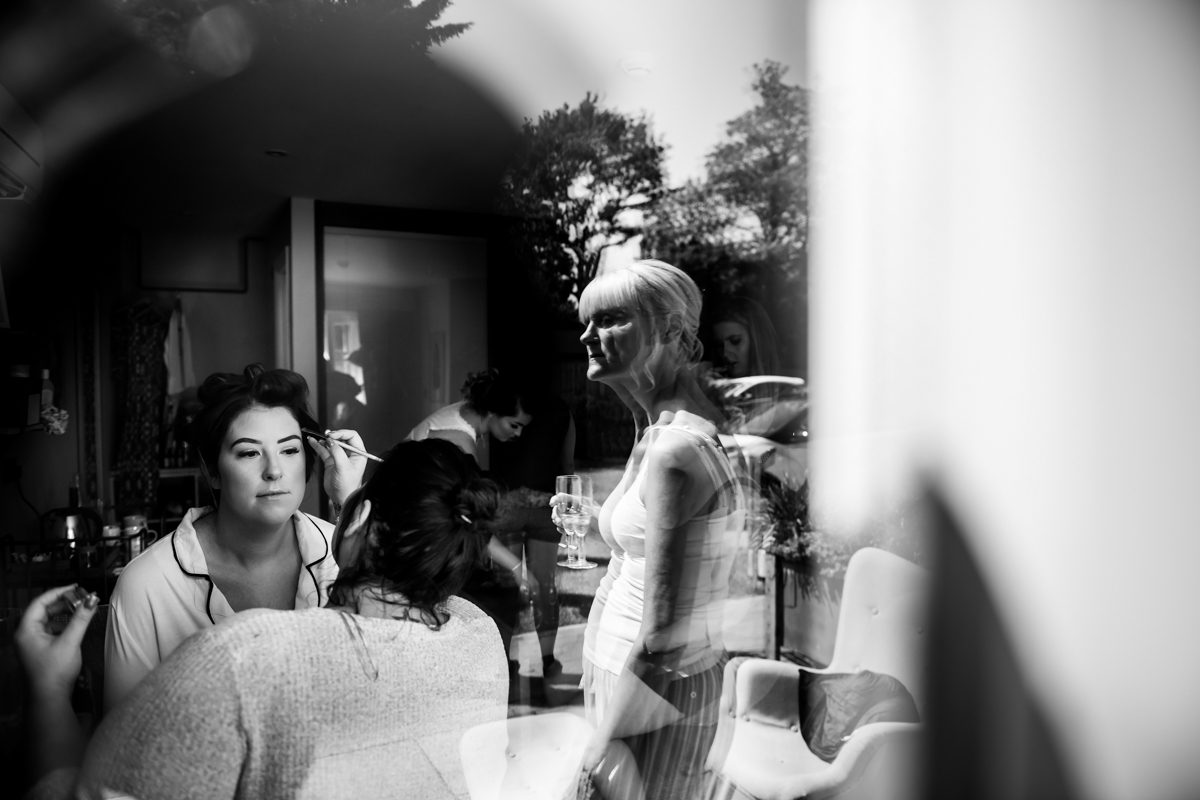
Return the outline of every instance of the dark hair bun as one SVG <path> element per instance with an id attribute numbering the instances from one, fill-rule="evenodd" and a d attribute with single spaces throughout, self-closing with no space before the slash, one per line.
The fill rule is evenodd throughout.
<path id="1" fill-rule="evenodd" d="M 303 376 L 290 370 L 274 369 L 268 370 L 260 364 L 256 363 L 247 366 L 241 374 L 229 373 L 216 373 L 209 376 L 198 389 L 198 399 L 203 406 L 215 406 L 235 396 L 249 395 L 265 405 L 282 405 L 303 404 L 308 400 L 309 386 Z"/>
<path id="2" fill-rule="evenodd" d="M 499 370 L 493 368 L 468 374 L 461 388 L 461 393 L 464 399 L 473 406 L 478 406 L 485 401 L 494 384 L 498 379 L 500 374 Z"/>
<path id="3" fill-rule="evenodd" d="M 436 618 L 435 607 L 460 590 L 483 560 L 499 500 L 498 485 L 482 475 L 475 460 L 448 441 L 434 438 L 420 441 L 403 441 L 392 448 L 361 490 L 352 497 L 343 512 L 344 520 L 362 500 L 371 500 L 371 536 L 367 547 L 356 561 L 343 565 L 330 594 L 333 603 L 352 603 L 356 587 L 371 586 L 394 589 L 429 618 Z"/>
<path id="4" fill-rule="evenodd" d="M 469 374 L 461 389 L 462 396 L 469 406 L 482 415 L 491 414 L 499 416 L 514 416 L 522 406 L 522 393 L 514 381 L 498 369 L 493 368 Z"/>
<path id="5" fill-rule="evenodd" d="M 500 496 L 497 484 L 491 480 L 477 475 L 457 487 L 452 513 L 457 517 L 451 522 L 464 524 L 484 533 L 489 531 L 499 503 Z"/>

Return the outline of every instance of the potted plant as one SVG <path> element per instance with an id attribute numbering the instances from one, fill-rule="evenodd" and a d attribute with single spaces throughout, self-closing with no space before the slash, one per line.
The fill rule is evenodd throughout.
<path id="1" fill-rule="evenodd" d="M 869 522 L 851 536 L 826 530 L 814 522 L 809 503 L 809 484 L 807 480 L 797 486 L 784 481 L 773 480 L 763 485 L 761 511 L 763 533 L 762 548 L 775 558 L 775 643 L 779 651 L 804 662 L 825 665 L 831 657 L 843 581 L 850 557 L 861 547 L 876 547 L 890 551 L 917 563 L 922 563 L 922 542 L 916 531 L 905 523 L 914 516 L 915 504 L 907 500 Z"/>
<path id="2" fill-rule="evenodd" d="M 814 526 L 809 512 L 807 480 L 796 488 L 780 480 L 766 486 L 763 493 L 767 525 L 764 537 L 764 549 L 782 561 L 796 573 L 799 591 L 806 597 L 818 595 L 822 589 L 822 582 L 838 582 L 843 578 L 847 562 L 854 549 L 845 538 L 834 536 Z"/>
<path id="3" fill-rule="evenodd" d="M 774 557 L 774 580 L 768 593 L 774 596 L 768 611 L 774 618 L 774 652 L 812 665 L 823 665 L 831 659 L 843 576 L 852 549 L 849 543 L 815 527 L 809 508 L 809 485 L 806 480 L 798 486 L 785 481 L 764 482 L 762 493 L 763 550 Z"/>

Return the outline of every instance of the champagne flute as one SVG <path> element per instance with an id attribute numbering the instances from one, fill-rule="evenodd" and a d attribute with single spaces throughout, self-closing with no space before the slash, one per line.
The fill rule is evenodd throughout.
<path id="1" fill-rule="evenodd" d="M 590 476 L 571 474 L 556 476 L 556 493 L 561 499 L 558 509 L 558 524 L 567 537 L 567 555 L 565 559 L 558 562 L 558 566 L 573 569 L 589 569 L 599 566 L 594 562 L 589 561 L 583 553 L 584 539 L 589 529 L 593 507 L 592 482 Z"/>

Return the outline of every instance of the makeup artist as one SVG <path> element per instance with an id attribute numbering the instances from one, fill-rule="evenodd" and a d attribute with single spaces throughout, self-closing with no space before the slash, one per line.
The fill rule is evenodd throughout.
<path id="1" fill-rule="evenodd" d="M 301 430 L 324 430 L 308 411 L 308 386 L 302 375 L 253 363 L 240 374 L 218 373 L 209 376 L 198 389 L 201 406 L 187 434 L 213 496 L 212 506 L 189 509 L 177 529 L 128 564 L 114 587 L 106 630 L 104 704 L 111 710 L 155 667 L 191 635 L 249 608 L 300 609 L 323 606 L 338 570 L 330 545 L 333 524 L 299 510 L 317 458 L 323 462 L 323 485 L 335 509 L 361 484 L 367 458 L 336 445 L 339 440 L 361 451 L 365 448 L 359 434 L 349 430 L 329 431 L 329 439 L 306 436 Z"/>

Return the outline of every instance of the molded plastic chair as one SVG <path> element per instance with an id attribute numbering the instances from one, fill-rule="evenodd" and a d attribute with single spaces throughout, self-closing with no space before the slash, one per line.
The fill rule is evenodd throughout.
<path id="1" fill-rule="evenodd" d="M 475 726 L 465 733 L 460 743 L 460 754 L 470 800 L 561 800 L 577 782 L 584 749 L 592 734 L 592 726 L 580 716 L 567 712 L 552 712 L 511 718 Z M 622 741 L 611 742 L 596 777 L 597 789 L 602 800 L 644 800 L 640 775 L 632 754 Z"/>
<path id="2" fill-rule="evenodd" d="M 511 718 L 475 726 L 465 733 L 460 743 L 460 755 L 471 800 L 503 800 L 520 798 L 560 800 L 575 777 L 592 727 L 578 715 L 564 711 Z"/>
<path id="3" fill-rule="evenodd" d="M 734 658 L 726 666 L 716 739 L 708 757 L 706 795 L 709 800 L 786 800 L 821 797 L 887 797 L 896 795 L 907 782 L 899 779 L 898 771 L 914 765 L 920 729 L 919 723 L 867 723 L 850 733 L 831 764 L 811 752 L 803 737 L 799 693 L 801 672 L 837 674 L 868 670 L 897 678 L 910 693 L 919 710 L 923 708 L 922 660 L 928 578 L 925 570 L 893 554 L 874 548 L 864 548 L 853 555 L 847 568 L 832 659 L 825 669 L 809 669 L 787 662 L 751 657 Z"/>

